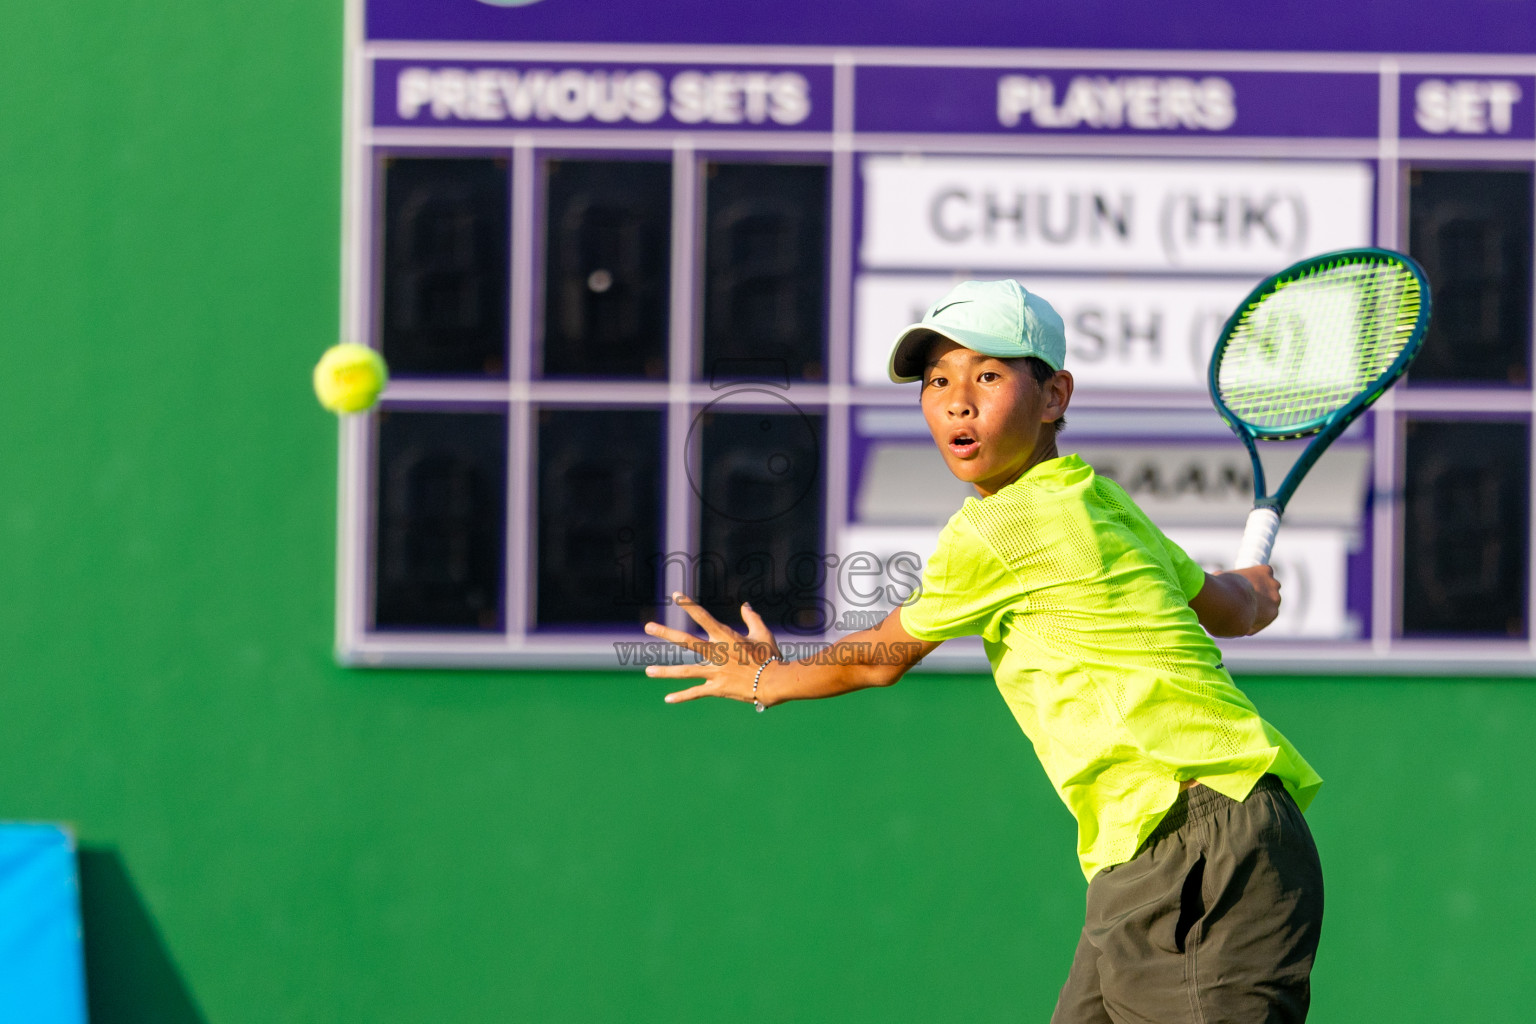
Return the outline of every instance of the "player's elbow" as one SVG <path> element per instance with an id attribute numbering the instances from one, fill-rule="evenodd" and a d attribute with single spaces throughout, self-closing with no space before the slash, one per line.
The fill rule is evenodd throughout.
<path id="1" fill-rule="evenodd" d="M 883 624 L 873 630 L 846 638 L 826 653 L 839 653 L 838 664 L 852 664 L 854 684 L 859 687 L 885 687 L 895 684 L 908 671 L 939 645 L 939 641 L 926 641 L 910 636 L 901 624 L 900 608 L 892 611 Z"/>
<path id="2" fill-rule="evenodd" d="M 888 687 L 899 681 L 905 673 L 906 665 L 886 664 L 877 664 L 861 666 L 860 679 L 861 684 L 866 687 Z"/>
<path id="3" fill-rule="evenodd" d="M 860 684 L 871 687 L 887 687 L 899 681 L 909 669 L 916 665 L 933 645 L 913 641 L 906 643 L 897 642 L 876 645 L 873 657 L 860 666 Z"/>

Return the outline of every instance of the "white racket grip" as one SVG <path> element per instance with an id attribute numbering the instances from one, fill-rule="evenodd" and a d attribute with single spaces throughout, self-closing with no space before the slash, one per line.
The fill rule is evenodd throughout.
<path id="1" fill-rule="evenodd" d="M 1271 507 L 1256 507 L 1250 512 L 1235 563 L 1233 568 L 1244 568 L 1268 563 L 1280 523 L 1280 513 Z"/>

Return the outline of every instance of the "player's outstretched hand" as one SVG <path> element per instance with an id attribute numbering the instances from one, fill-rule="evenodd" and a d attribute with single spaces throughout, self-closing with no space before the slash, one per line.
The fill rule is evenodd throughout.
<path id="1" fill-rule="evenodd" d="M 693 600 L 680 593 L 673 593 L 673 600 L 704 630 L 705 640 L 655 622 L 646 623 L 645 632 L 699 655 L 702 660 L 695 664 L 647 666 L 646 673 L 650 677 L 703 679 L 702 683 L 666 695 L 666 703 L 677 703 L 711 696 L 753 702 L 752 684 L 758 668 L 766 659 L 780 657 L 778 645 L 763 619 L 749 604 L 742 604 L 741 614 L 747 629 L 745 636 L 723 625 Z"/>

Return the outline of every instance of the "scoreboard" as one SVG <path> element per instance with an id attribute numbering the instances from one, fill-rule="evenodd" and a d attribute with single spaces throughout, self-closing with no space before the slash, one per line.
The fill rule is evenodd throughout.
<path id="1" fill-rule="evenodd" d="M 1261 636 L 1222 644 L 1234 666 L 1289 670 L 1528 672 L 1533 667 L 1530 375 L 1536 56 L 1463 53 L 1131 49 L 1108 27 L 1096 48 L 1037 46 L 1030 26 L 1010 22 L 984 44 L 925 34 L 911 10 L 795 22 L 697 6 L 697 18 L 645 19 L 633 7 L 558 0 L 360 0 L 350 7 L 345 121 L 343 333 L 381 348 L 393 377 L 376 413 L 342 423 L 336 645 L 343 661 L 366 665 L 637 665 L 663 654 L 639 629 L 647 619 L 687 623 L 666 595 L 683 589 L 728 620 L 749 599 L 796 654 L 873 623 L 911 593 L 941 528 L 969 491 L 949 475 L 918 414 L 916 388 L 885 379 L 890 341 L 958 279 L 1016 277 L 1062 312 L 1077 389 L 1060 444 L 1121 483 L 1168 535 L 1211 569 L 1230 563 L 1253 495 L 1247 454 L 1210 408 L 1204 372 L 1220 326 L 1253 284 L 1299 257 L 1369 244 L 1411 252 L 1428 270 L 1436 309 L 1430 337 L 1412 373 L 1328 451 L 1289 507 L 1273 558 L 1286 595 L 1280 619 Z M 981 666 L 979 646 L 949 643 L 934 662 Z M 1298 451 L 1282 443 L 1264 451 L 1272 475 Z"/>

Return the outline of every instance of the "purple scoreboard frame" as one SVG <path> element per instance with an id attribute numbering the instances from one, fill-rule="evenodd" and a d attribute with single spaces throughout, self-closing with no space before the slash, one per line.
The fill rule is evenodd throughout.
<path id="1" fill-rule="evenodd" d="M 847 553 L 876 445 L 914 439 L 911 394 L 876 382 L 860 360 L 861 296 L 916 296 L 963 272 L 1036 275 L 1067 295 L 1096 287 L 1240 294 L 1265 271 L 1330 240 L 1404 248 L 1407 166 L 1536 166 L 1536 24 L 1508 24 L 1496 0 L 1445 5 L 1182 5 L 1114 10 L 1057 3 L 1027 9 L 999 0 L 968 4 L 963 21 L 936 2 L 849 9 L 794 0 L 765 9 L 680 0 L 641 5 L 544 0 L 350 0 L 347 26 L 342 334 L 376 340 L 377 158 L 381 153 L 499 153 L 511 162 L 510 368 L 506 379 L 398 379 L 389 386 L 387 406 L 508 409 L 511 488 L 530 478 L 534 404 L 639 403 L 668 410 L 667 454 L 683 452 L 688 415 L 722 396 L 690 369 L 697 327 L 698 162 L 709 156 L 811 157 L 830 166 L 827 380 L 793 387 L 790 398 L 826 414 L 825 549 Z M 653 383 L 545 381 L 532 375 L 540 158 L 574 153 L 670 155 L 674 184 L 670 379 Z M 1407 639 L 1399 636 L 1404 420 L 1466 411 L 1531 423 L 1536 392 L 1529 388 L 1396 388 L 1341 444 L 1368 465 L 1362 504 L 1331 599 L 1353 625 L 1349 635 L 1242 641 L 1228 646 L 1229 661 L 1249 669 L 1528 673 L 1536 663 L 1536 633 L 1512 640 Z M 1066 249 L 1052 266 L 980 245 L 1000 225 L 1023 231 L 1023 205 L 968 221 L 999 176 L 1076 176 L 1125 197 L 1122 214 L 1156 205 L 1138 182 L 1209 174 L 1217 192 L 1275 174 L 1318 178 L 1317 191 L 1243 214 L 1278 246 L 1248 261 L 1150 246 L 1109 258 Z M 375 478 L 368 418 L 341 425 L 336 636 L 339 658 L 354 665 L 616 665 L 613 644 L 642 639 L 634 634 L 554 633 L 531 628 L 533 531 L 528 493 L 509 494 L 502 632 L 488 634 L 376 631 L 369 624 L 371 502 Z M 1140 387 L 1128 376 L 1079 392 L 1073 429 L 1086 450 L 1204 451 L 1229 441 L 1198 386 Z M 890 217 L 930 182 L 925 173 L 955 176 L 951 254 L 929 258 L 933 245 Z M 697 533 L 683 458 L 665 458 L 666 551 L 692 551 Z M 946 644 L 935 662 L 981 667 L 980 648 Z M 1171 237 L 1167 201 L 1146 232 Z M 1325 42 L 1309 15 L 1328 18 Z M 1336 212 L 1328 195 L 1354 196 Z"/>

